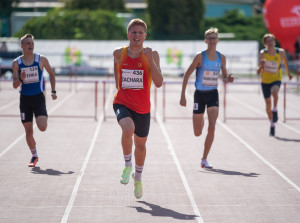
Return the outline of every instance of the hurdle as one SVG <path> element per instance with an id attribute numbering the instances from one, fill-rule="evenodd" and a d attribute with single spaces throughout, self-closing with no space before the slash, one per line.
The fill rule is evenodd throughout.
<path id="1" fill-rule="evenodd" d="M 78 84 L 76 83 L 89 84 L 94 84 L 94 108 L 94 114 L 92 115 L 50 115 L 51 119 L 52 117 L 59 118 L 94 118 L 95 121 L 99 120 L 98 119 L 98 85 L 99 81 L 97 80 L 61 80 L 57 79 L 56 82 L 57 83 L 67 83 L 71 84 L 73 83 Z M 0 117 L 19 117 L 19 113 L 18 115 L 10 114 L 0 114 Z M 12 80 L 6 80 L 0 79 L 0 84 L 6 82 L 12 82 Z M 45 89 L 44 94 L 46 94 L 47 90 L 46 85 L 51 81 L 45 80 Z M 77 86 L 75 91 L 76 92 L 77 90 Z"/>
<path id="2" fill-rule="evenodd" d="M 247 116 L 241 117 L 233 117 L 228 116 L 226 110 L 227 112 L 227 85 L 225 82 L 223 85 L 224 92 L 223 95 L 223 120 L 224 124 L 227 120 L 264 120 L 268 118 L 266 117 L 267 118 L 259 117 L 245 117 Z M 297 80 L 297 82 L 288 82 L 284 81 L 283 83 L 282 81 L 283 89 L 283 120 L 284 124 L 287 120 L 300 120 L 300 117 L 287 117 L 286 110 L 287 112 L 287 85 L 293 86 L 297 86 L 295 87 L 299 88 L 300 84 Z M 234 82 L 229 84 L 232 85 L 259 85 L 262 83 L 257 81 L 255 82 L 249 82 L 241 81 L 239 82 Z"/>

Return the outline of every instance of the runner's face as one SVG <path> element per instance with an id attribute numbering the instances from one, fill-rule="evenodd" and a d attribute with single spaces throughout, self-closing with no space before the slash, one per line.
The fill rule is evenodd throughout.
<path id="1" fill-rule="evenodd" d="M 21 45 L 22 48 L 24 53 L 26 52 L 27 53 L 31 52 L 32 53 L 34 49 L 34 42 L 32 38 L 28 38 L 24 39 Z"/>
<path id="2" fill-rule="evenodd" d="M 212 33 L 207 35 L 206 34 L 205 41 L 208 45 L 208 46 L 215 47 L 217 44 L 219 40 L 218 41 L 218 37 L 216 33 Z"/>
<path id="3" fill-rule="evenodd" d="M 275 46 L 275 40 L 273 38 L 269 37 L 265 39 L 265 44 L 267 47 L 267 48 L 271 49 L 269 48 L 274 48 Z"/>
<path id="4" fill-rule="evenodd" d="M 142 46 L 145 39 L 146 39 L 147 33 L 145 31 L 144 27 L 140 25 L 136 25 L 132 26 L 127 34 L 127 36 L 130 42 L 130 46 L 134 46 L 139 47 L 137 46 Z"/>

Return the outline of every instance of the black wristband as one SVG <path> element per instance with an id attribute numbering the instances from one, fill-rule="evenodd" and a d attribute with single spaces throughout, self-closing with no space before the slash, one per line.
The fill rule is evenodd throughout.
<path id="1" fill-rule="evenodd" d="M 54 90 L 51 91 L 52 94 L 56 94 L 56 91 Z"/>

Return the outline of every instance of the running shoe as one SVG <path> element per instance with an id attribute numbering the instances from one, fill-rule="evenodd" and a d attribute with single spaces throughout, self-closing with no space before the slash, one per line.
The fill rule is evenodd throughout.
<path id="1" fill-rule="evenodd" d="M 132 172 L 132 176 L 134 180 L 134 194 L 137 199 L 140 199 L 142 197 L 143 193 L 142 185 L 142 181 L 135 180 L 134 172 L 133 174 Z"/>
<path id="2" fill-rule="evenodd" d="M 271 125 L 270 130 L 270 136 L 275 136 L 275 125 L 273 128 Z"/>
<path id="3" fill-rule="evenodd" d="M 275 124 L 278 120 L 278 115 L 277 111 L 272 111 L 273 121 Z"/>
<path id="4" fill-rule="evenodd" d="M 203 168 L 207 168 L 211 169 L 214 167 L 212 166 L 208 163 L 206 159 L 202 159 L 201 163 L 201 167 Z"/>
<path id="5" fill-rule="evenodd" d="M 38 157 L 32 157 L 31 161 L 30 162 L 29 164 L 28 162 L 28 167 L 35 167 L 37 162 L 38 162 L 39 158 L 38 160 Z"/>
<path id="6" fill-rule="evenodd" d="M 128 184 L 130 176 L 131 170 L 132 172 L 132 168 L 131 166 L 129 167 L 125 167 L 123 170 L 123 172 L 120 179 L 120 183 L 123 184 Z"/>

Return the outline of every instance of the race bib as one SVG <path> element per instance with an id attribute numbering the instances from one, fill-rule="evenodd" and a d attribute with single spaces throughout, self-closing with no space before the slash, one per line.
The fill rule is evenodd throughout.
<path id="1" fill-rule="evenodd" d="M 204 71 L 203 76 L 202 84 L 206 86 L 218 86 L 218 80 L 219 72 L 213 71 Z"/>
<path id="2" fill-rule="evenodd" d="M 122 69 L 122 88 L 125 89 L 143 89 L 143 70 L 136 70 Z"/>
<path id="3" fill-rule="evenodd" d="M 22 70 L 25 70 L 26 76 L 24 80 L 23 81 L 24 84 L 27 84 L 39 82 L 39 75 L 38 68 L 37 66 L 33 66 L 33 67 L 22 68 Z"/>
<path id="4" fill-rule="evenodd" d="M 277 69 L 278 65 L 276 62 L 272 61 L 266 61 L 264 65 L 264 71 L 268 72 L 269 73 L 277 73 Z"/>

